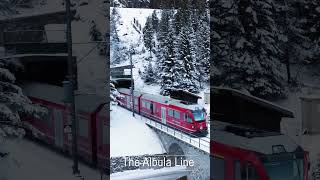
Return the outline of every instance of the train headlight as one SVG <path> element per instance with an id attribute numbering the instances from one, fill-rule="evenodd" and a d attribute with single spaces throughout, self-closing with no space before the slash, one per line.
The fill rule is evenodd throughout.
<path id="1" fill-rule="evenodd" d="M 194 126 L 191 127 L 194 129 Z"/>
<path id="2" fill-rule="evenodd" d="M 201 131 L 203 128 L 201 124 L 200 129 Z"/>

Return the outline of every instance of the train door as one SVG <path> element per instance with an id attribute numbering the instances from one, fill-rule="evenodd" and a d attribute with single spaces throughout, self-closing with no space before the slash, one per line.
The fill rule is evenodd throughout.
<path id="1" fill-rule="evenodd" d="M 63 147 L 63 115 L 61 111 L 61 110 L 54 109 L 54 113 L 55 129 L 55 145 L 58 147 Z"/>
<path id="2" fill-rule="evenodd" d="M 162 123 L 166 124 L 166 108 L 165 107 L 161 107 L 161 115 Z"/>
<path id="3" fill-rule="evenodd" d="M 129 108 L 130 110 L 131 106 L 131 97 L 130 96 L 126 96 L 127 98 L 127 108 Z"/>

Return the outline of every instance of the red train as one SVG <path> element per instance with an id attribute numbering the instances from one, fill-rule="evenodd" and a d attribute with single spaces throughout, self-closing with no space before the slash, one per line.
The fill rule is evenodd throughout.
<path id="1" fill-rule="evenodd" d="M 183 131 L 189 133 L 202 136 L 208 134 L 207 129 L 206 114 L 205 109 L 197 104 L 192 104 L 164 96 L 158 95 L 154 95 L 137 91 L 133 91 L 134 101 L 134 107 L 135 111 L 139 114 L 158 121 L 162 122 L 162 123 L 173 127 Z M 130 110 L 132 109 L 131 89 L 122 88 L 118 88 L 118 92 L 123 96 L 118 100 L 120 105 Z"/>
<path id="2" fill-rule="evenodd" d="M 109 119 L 106 100 L 102 97 L 95 95 L 76 95 L 75 99 L 76 101 L 76 111 L 78 126 L 78 149 L 79 157 L 88 163 L 94 166 L 98 166 L 104 169 L 108 169 L 107 160 L 109 156 L 108 123 Z M 51 85 L 37 84 L 27 84 L 22 86 L 24 93 L 35 103 L 45 107 L 48 109 L 47 117 L 35 118 L 30 118 L 24 119 L 40 132 L 36 137 L 47 144 L 51 145 L 65 152 L 71 153 L 71 149 L 72 143 L 71 134 L 66 132 L 65 129 L 67 123 L 70 118 L 70 112 L 63 102 L 63 88 Z M 34 136 L 30 132 L 26 132 L 30 135 Z"/>
<path id="3" fill-rule="evenodd" d="M 275 132 L 268 132 L 229 124 L 217 121 L 213 121 L 214 132 L 210 143 L 211 165 L 210 165 L 213 170 L 212 177 L 213 179 L 236 180 L 241 180 L 245 179 L 254 180 L 308 180 L 309 161 L 308 154 L 298 145 L 285 135 Z"/>

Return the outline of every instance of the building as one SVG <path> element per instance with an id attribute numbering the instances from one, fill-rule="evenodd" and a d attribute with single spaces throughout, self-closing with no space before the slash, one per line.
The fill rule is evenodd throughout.
<path id="1" fill-rule="evenodd" d="M 233 124 L 243 125 L 263 130 L 269 131 L 280 132 L 281 128 L 280 123 L 283 117 L 293 118 L 294 116 L 292 112 L 284 108 L 270 102 L 250 95 L 234 89 L 219 87 L 211 87 L 211 111 L 213 111 L 211 114 L 213 120 L 216 120 Z"/>

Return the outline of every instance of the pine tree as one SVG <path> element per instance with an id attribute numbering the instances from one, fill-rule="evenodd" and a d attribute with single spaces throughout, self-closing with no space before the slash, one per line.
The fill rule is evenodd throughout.
<path id="1" fill-rule="evenodd" d="M 246 0 L 238 1 L 218 1 L 214 8 L 216 17 L 213 21 L 215 22 L 214 27 L 218 28 L 214 34 L 217 44 L 213 50 L 217 52 L 214 58 L 218 65 L 220 70 L 223 70 L 221 79 L 221 83 L 236 88 L 242 88 L 246 89 L 251 93 L 257 96 L 268 98 L 269 97 L 282 97 L 284 94 L 284 86 L 283 88 L 284 77 L 282 72 L 283 68 L 280 59 L 282 52 L 280 48 L 279 35 L 279 30 L 275 21 L 275 3 L 271 0 L 267 2 Z M 227 59 L 221 59 L 224 55 Z"/>
<path id="2" fill-rule="evenodd" d="M 14 13 L 14 9 L 13 8 L 14 6 L 10 0 L 1 0 L 0 3 L 0 15 L 3 15 L 10 14 Z"/>
<path id="3" fill-rule="evenodd" d="M 112 8 L 111 14 L 110 17 L 110 60 L 111 64 L 117 64 L 126 59 L 126 57 L 125 48 L 120 44 L 122 44 L 119 37 L 118 32 L 118 27 L 121 18 L 118 12 L 117 8 Z"/>
<path id="4" fill-rule="evenodd" d="M 161 90 L 160 94 L 164 95 L 168 95 L 168 89 L 172 88 L 173 83 L 174 81 L 173 72 L 173 68 L 175 60 L 174 44 L 175 38 L 174 29 L 174 25 L 172 20 L 173 16 L 173 11 L 171 10 L 163 10 L 162 13 L 161 19 L 159 25 L 159 34 L 158 38 L 159 44 L 159 50 L 157 54 L 158 64 L 157 63 L 159 78 L 160 80 Z"/>
<path id="5" fill-rule="evenodd" d="M 154 10 L 151 16 L 152 26 L 154 32 L 157 32 L 158 30 L 159 23 L 159 19 L 157 15 L 157 11 L 155 10 Z"/>
<path id="6" fill-rule="evenodd" d="M 143 29 L 143 38 L 145 47 L 150 51 L 150 55 L 153 47 L 153 36 L 154 32 L 153 30 L 152 21 L 151 17 L 148 17 L 146 21 L 146 23 Z"/>
<path id="7" fill-rule="evenodd" d="M 146 69 L 144 76 L 144 81 L 149 84 L 154 83 L 155 81 L 155 75 L 153 66 L 150 60 L 149 62 Z"/>
<path id="8" fill-rule="evenodd" d="M 195 33 L 197 34 L 196 39 L 196 53 L 195 62 L 196 68 L 198 72 L 198 79 L 200 87 L 201 89 L 202 87 L 202 83 L 206 83 L 209 81 L 210 71 L 210 37 L 209 16 L 208 11 L 205 10 L 195 11 L 195 16 L 196 16 L 198 20 L 196 21 L 197 27 Z"/>
<path id="9" fill-rule="evenodd" d="M 23 129 L 20 129 L 26 125 L 22 121 L 22 119 L 28 116 L 33 116 L 38 117 L 46 114 L 46 110 L 37 105 L 33 104 L 22 92 L 22 89 L 15 84 L 15 77 L 12 72 L 20 66 L 19 64 L 11 63 L 6 60 L 0 60 L 0 120 L 0 137 L 13 136 L 22 136 L 24 133 Z"/>
<path id="10" fill-rule="evenodd" d="M 196 70 L 195 63 L 196 50 L 194 45 L 195 35 L 191 26 L 190 27 L 191 23 L 186 23 L 180 30 L 180 32 L 177 39 L 175 51 L 176 56 L 176 61 L 174 69 L 173 68 L 174 76 L 175 80 L 173 84 L 173 87 L 177 89 L 181 89 L 186 90 L 193 93 L 197 93 L 199 92 L 199 88 L 196 82 L 199 75 Z M 190 18 L 188 22 L 191 22 Z"/>

